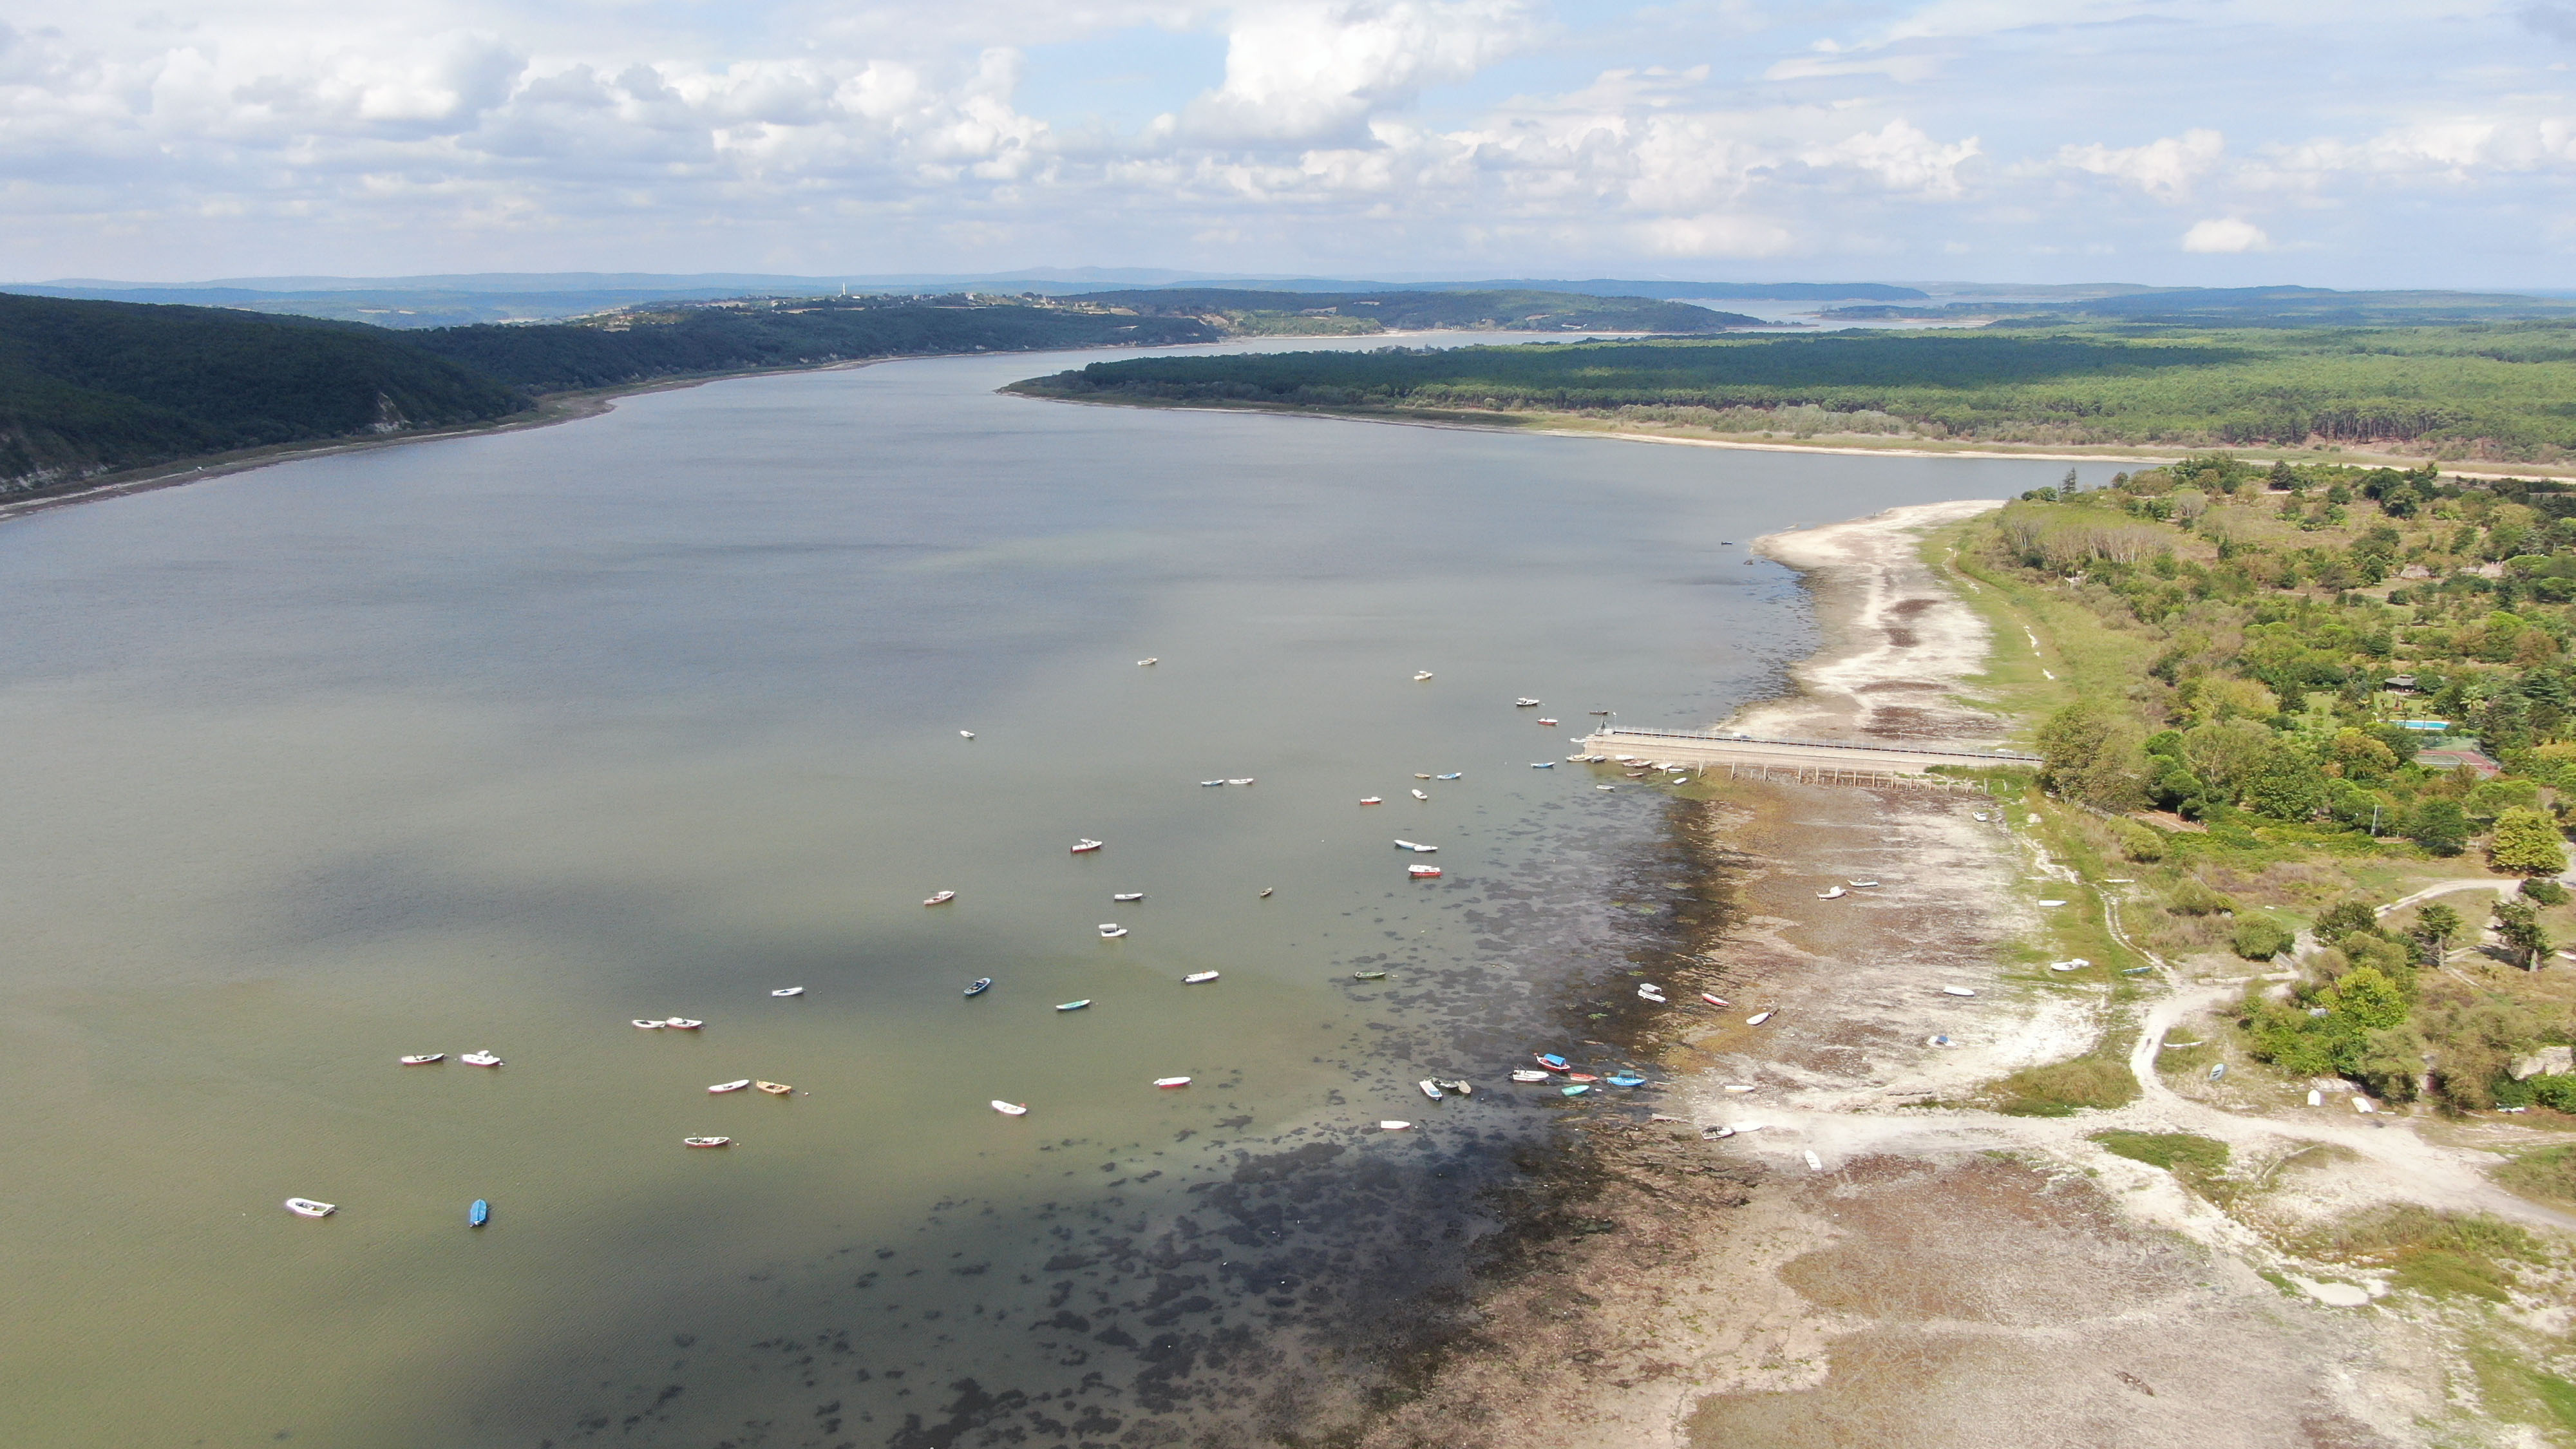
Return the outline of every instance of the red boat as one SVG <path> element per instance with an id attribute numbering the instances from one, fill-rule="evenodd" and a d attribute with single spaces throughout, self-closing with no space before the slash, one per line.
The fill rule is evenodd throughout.
<path id="1" fill-rule="evenodd" d="M 1426 879 L 1440 877 L 1443 873 L 1441 868 L 1433 866 L 1416 865 L 1408 867 L 1408 876 L 1414 879 Z"/>

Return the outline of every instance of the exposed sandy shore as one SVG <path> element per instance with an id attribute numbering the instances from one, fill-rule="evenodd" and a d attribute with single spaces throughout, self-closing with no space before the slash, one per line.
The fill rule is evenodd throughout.
<path id="1" fill-rule="evenodd" d="M 1733 920 L 1662 981 L 1674 1005 L 1636 1008 L 1630 1043 L 1671 1072 L 1651 1123 L 1611 1107 L 1580 1124 L 1577 1166 L 1532 1216 L 1555 1227 L 1503 1256 L 1477 1306 L 1476 1329 L 1365 1442 L 1380 1449 L 2123 1445 L 2201 1448 L 2549 1443 L 2529 1430 L 2482 1419 L 2457 1322 L 2368 1272 L 2324 1270 L 2287 1256 L 2255 1222 L 2289 1230 L 2332 1213 L 2394 1201 L 2489 1213 L 2547 1230 L 2570 1220 L 2488 1184 L 2489 1153 L 2335 1109 L 2183 1098 L 2156 1079 L 2154 1050 L 2167 1029 L 2239 988 L 2192 983 L 2123 1008 L 2106 965 L 2058 974 L 2016 962 L 2016 945 L 2045 941 L 2040 900 L 2086 890 L 1982 794 L 1735 783 L 1678 809 Z M 1764 541 L 1771 555 L 1808 570 L 1829 642 L 1797 675 L 1800 695 L 1747 710 L 1733 725 L 1847 739 L 1916 726 L 1942 739 L 1990 739 L 2006 726 L 1952 697 L 1986 657 L 1987 629 L 1917 558 L 1922 532 L 1987 504 L 1907 510 Z M 2128 1108 L 2052 1119 L 1943 1106 L 2018 1068 L 2065 1060 L 2130 1030 L 2144 1094 Z M 2157 1168 L 2112 1155 L 2088 1138 L 2108 1128 L 2208 1134 L 2274 1171 L 2225 1212 Z M 2564 1302 L 2523 1314 L 2552 1339 L 2574 1326 Z"/>

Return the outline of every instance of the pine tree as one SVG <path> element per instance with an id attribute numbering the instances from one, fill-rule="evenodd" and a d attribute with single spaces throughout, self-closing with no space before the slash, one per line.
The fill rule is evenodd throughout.
<path id="1" fill-rule="evenodd" d="M 2490 850 L 2491 863 L 2497 871 L 2530 877 L 2555 876 L 2566 870 L 2568 864 L 2562 836 L 2550 816 L 2535 808 L 2517 807 L 2505 809 L 2498 817 Z"/>

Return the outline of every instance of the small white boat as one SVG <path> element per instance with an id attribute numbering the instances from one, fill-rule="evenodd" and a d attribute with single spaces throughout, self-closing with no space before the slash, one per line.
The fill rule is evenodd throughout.
<path id="1" fill-rule="evenodd" d="M 792 1094 L 794 1090 L 791 1085 L 762 1080 L 753 1083 L 757 1090 L 773 1096 L 784 1096 Z"/>
<path id="2" fill-rule="evenodd" d="M 1138 667 L 1150 667 L 1159 664 L 1159 657 L 1150 657 L 1136 661 Z"/>
<path id="3" fill-rule="evenodd" d="M 336 1212 L 336 1205 L 301 1197 L 290 1197 L 284 1201 L 284 1206 L 291 1212 L 299 1216 L 316 1219 L 326 1217 Z"/>
<path id="4" fill-rule="evenodd" d="M 1722 1089 L 1726 1092 L 1739 1094 L 1750 1093 L 1757 1090 L 1757 1084 L 1724 1084 Z"/>
<path id="5" fill-rule="evenodd" d="M 1444 1094 L 1439 1086 L 1433 1081 L 1429 1079 L 1422 1079 L 1417 1084 L 1418 1088 L 1430 1099 L 1435 1101 L 1442 1100 Z"/>
<path id="6" fill-rule="evenodd" d="M 1030 1108 L 1024 1104 L 1017 1104 L 998 1099 L 991 1099 L 990 1104 L 993 1110 L 1004 1115 L 1016 1117 L 1026 1115 Z"/>
<path id="7" fill-rule="evenodd" d="M 1068 1002 L 1058 1004 L 1053 1008 L 1060 1013 L 1070 1012 L 1087 1009 L 1093 1003 L 1089 997 Z"/>
<path id="8" fill-rule="evenodd" d="M 1202 787 L 1223 787 L 1228 782 L 1222 778 L 1218 779 L 1203 780 L 1199 782 Z"/>
<path id="9" fill-rule="evenodd" d="M 772 990 L 769 994 L 774 998 L 787 998 L 798 997 L 805 993 L 806 988 L 799 986 Z"/>
<path id="10" fill-rule="evenodd" d="M 504 1064 L 502 1060 L 485 1049 L 460 1055 L 458 1059 L 461 1063 L 484 1067 L 498 1067 Z"/>
<path id="11" fill-rule="evenodd" d="M 1185 1075 L 1154 1079 L 1152 1085 L 1160 1089 L 1175 1089 L 1188 1086 L 1193 1079 Z"/>
<path id="12" fill-rule="evenodd" d="M 1713 1006 L 1723 1008 L 1731 1005 L 1727 1000 L 1711 993 L 1704 992 L 1700 994 L 1703 1001 Z"/>
<path id="13" fill-rule="evenodd" d="M 2043 907 L 2064 907 L 2068 902 L 2063 899 L 2042 899 L 2037 903 Z"/>
<path id="14" fill-rule="evenodd" d="M 2049 962 L 2047 969 L 2053 972 L 2066 973 L 2080 969 L 2075 961 Z"/>
<path id="15" fill-rule="evenodd" d="M 1729 1138 L 1736 1134 L 1737 1129 L 1730 1125 L 1720 1125 L 1715 1127 L 1703 1129 L 1702 1135 L 1704 1139 L 1720 1139 Z"/>
<path id="16" fill-rule="evenodd" d="M 1464 1079 L 1431 1079 L 1434 1086 L 1438 1087 L 1447 1092 L 1463 1097 L 1473 1095 L 1473 1085 Z"/>
<path id="17" fill-rule="evenodd" d="M 1952 1039 L 1945 1034 L 1937 1034 L 1926 1039 L 1925 1046 L 1939 1048 L 1947 1048 L 1954 1044 Z"/>
<path id="18" fill-rule="evenodd" d="M 398 1058 L 399 1063 L 406 1066 L 435 1064 L 444 1060 L 445 1052 L 402 1056 Z"/>
<path id="19" fill-rule="evenodd" d="M 1414 798 L 1420 801 L 1427 801 L 1428 797 L 1427 793 L 1419 788 L 1413 788 L 1410 792 Z"/>
<path id="20" fill-rule="evenodd" d="M 1431 680 L 1434 676 L 1432 672 L 1427 670 L 1416 671 L 1412 678 L 1417 682 Z"/>
<path id="21" fill-rule="evenodd" d="M 957 897 L 957 892 L 953 890 L 940 890 L 925 899 L 923 903 L 926 906 L 940 906 L 951 902 Z"/>
<path id="22" fill-rule="evenodd" d="M 1362 797 L 1358 803 L 1363 806 L 1369 806 L 1383 803 L 1381 797 L 1370 796 L 1368 797 Z"/>
<path id="23" fill-rule="evenodd" d="M 1543 702 L 1538 699 L 1526 697 L 1520 697 L 1515 700 L 1515 708 L 1536 708 Z"/>
<path id="24" fill-rule="evenodd" d="M 1098 930 L 1100 937 L 1104 939 L 1115 939 L 1124 936 L 1129 933 L 1127 928 L 1115 923 L 1099 923 Z"/>
<path id="25" fill-rule="evenodd" d="M 1079 840 L 1070 848 L 1071 852 L 1076 854 L 1097 852 L 1103 848 L 1103 842 L 1095 839 L 1084 838 Z"/>
<path id="26" fill-rule="evenodd" d="M 1264 887 L 1257 893 L 1259 898 L 1268 898 L 1272 896 L 1275 888 L 1269 887 Z"/>
<path id="27" fill-rule="evenodd" d="M 732 1144 L 732 1139 L 725 1136 L 693 1136 L 683 1138 L 684 1147 L 704 1149 L 711 1148 L 726 1148 Z"/>
<path id="28" fill-rule="evenodd" d="M 666 1019 L 665 1026 L 669 1029 L 687 1031 L 700 1030 L 705 1024 L 702 1020 L 676 1017 Z"/>
<path id="29" fill-rule="evenodd" d="M 668 1024 L 664 1019 L 631 1019 L 631 1025 L 640 1030 L 661 1030 Z"/>
<path id="30" fill-rule="evenodd" d="M 1379 1129 L 1388 1132 L 1408 1130 L 1413 1126 L 1412 1122 L 1399 1120 L 1382 1120 L 1377 1124 Z"/>
<path id="31" fill-rule="evenodd" d="M 1547 727 L 1554 727 L 1560 722 L 1554 718 L 1541 717 L 1536 721 L 1540 726 Z"/>
<path id="32" fill-rule="evenodd" d="M 1844 887 L 1837 885 L 1825 892 L 1817 893 L 1817 898 L 1824 900 L 1838 899 L 1846 894 Z"/>
<path id="33" fill-rule="evenodd" d="M 1974 997 L 1977 993 L 1972 989 L 1954 986 L 1946 986 L 1941 989 L 1944 994 L 1956 997 Z"/>
<path id="34" fill-rule="evenodd" d="M 752 1079 L 740 1079 L 733 1081 L 711 1085 L 706 1089 L 709 1094 L 722 1094 L 735 1092 L 749 1088 L 752 1084 Z"/>
<path id="35" fill-rule="evenodd" d="M 1234 786 L 1249 786 L 1256 783 L 1256 777 L 1229 777 L 1225 783 Z"/>
<path id="36" fill-rule="evenodd" d="M 1397 838 L 1393 843 L 1397 848 L 1418 853 L 1436 853 L 1439 847 Z"/>
<path id="37" fill-rule="evenodd" d="M 1407 867 L 1409 877 L 1415 879 L 1428 879 L 1441 877 L 1443 873 L 1441 868 L 1433 866 L 1415 865 Z"/>
<path id="38" fill-rule="evenodd" d="M 1668 1000 L 1659 988 L 1651 984 L 1642 983 L 1638 986 L 1636 994 L 1639 998 L 1657 1004 L 1668 1004 Z"/>
<path id="39" fill-rule="evenodd" d="M 1554 769 L 1556 761 L 1548 761 L 1546 762 L 1532 762 L 1530 767 L 1534 769 Z"/>
<path id="40" fill-rule="evenodd" d="M 1549 1080 L 1550 1073 L 1535 1069 L 1515 1069 L 1510 1074 L 1510 1079 L 1515 1082 L 1524 1083 L 1535 1083 Z"/>
<path id="41" fill-rule="evenodd" d="M 1113 893 L 1111 899 L 1115 902 L 1124 903 L 1141 901 L 1144 897 L 1144 892 L 1125 892 L 1121 893 Z"/>
<path id="42" fill-rule="evenodd" d="M 1616 786 L 1605 784 L 1595 786 L 1596 791 L 1605 792 L 1610 792 L 1615 790 Z"/>
<path id="43" fill-rule="evenodd" d="M 1869 880 L 1852 880 L 1847 883 L 1854 888 L 1861 889 L 1870 889 L 1879 888 L 1882 883 L 1877 880 L 1871 879 Z"/>
<path id="44" fill-rule="evenodd" d="M 1218 979 L 1221 973 L 1214 969 L 1185 975 L 1182 979 L 1184 984 L 1200 984 Z"/>
<path id="45" fill-rule="evenodd" d="M 1812 1150 L 1806 1150 L 1803 1154 L 1805 1160 L 1811 1171 L 1823 1172 L 1823 1165 L 1818 1154 Z"/>
<path id="46" fill-rule="evenodd" d="M 1763 1024 L 1773 1016 L 1774 1012 L 1766 1009 L 1747 1018 L 1745 1023 L 1749 1026 L 1758 1026 Z"/>
<path id="47" fill-rule="evenodd" d="M 1442 781 L 1454 781 L 1462 778 L 1464 772 L 1446 772 L 1433 777 Z"/>
<path id="48" fill-rule="evenodd" d="M 971 740 L 976 737 L 974 731 L 961 729 L 959 733 L 962 738 Z"/>

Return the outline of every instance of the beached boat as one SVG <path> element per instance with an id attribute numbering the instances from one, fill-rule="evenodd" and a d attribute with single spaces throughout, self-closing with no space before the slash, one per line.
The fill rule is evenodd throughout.
<path id="1" fill-rule="evenodd" d="M 1631 1088 L 1644 1085 L 1648 1079 L 1643 1076 L 1633 1073 L 1622 1072 L 1609 1075 L 1604 1080 L 1610 1085 L 1625 1088 Z"/>
<path id="2" fill-rule="evenodd" d="M 1354 979 L 1363 980 L 1376 980 L 1383 979 L 1389 974 L 1384 970 L 1356 970 L 1351 973 Z"/>
<path id="3" fill-rule="evenodd" d="M 1358 803 L 1364 806 L 1377 805 L 1383 803 L 1381 797 L 1371 796 L 1369 797 L 1362 797 Z"/>
<path id="4" fill-rule="evenodd" d="M 1103 842 L 1098 840 L 1085 838 L 1079 840 L 1070 848 L 1071 852 L 1076 854 L 1097 852 L 1103 848 Z"/>
<path id="5" fill-rule="evenodd" d="M 1175 1076 L 1155 1079 L 1152 1085 L 1160 1089 L 1174 1089 L 1186 1087 L 1190 1084 L 1192 1079 L 1187 1076 Z"/>
<path id="6" fill-rule="evenodd" d="M 757 1090 L 773 1096 L 784 1096 L 792 1094 L 794 1090 L 791 1085 L 763 1080 L 759 1080 L 754 1083 Z"/>
<path id="7" fill-rule="evenodd" d="M 1093 1003 L 1091 999 L 1086 998 L 1058 1004 L 1053 1008 L 1059 1012 L 1069 1012 L 1086 1009 Z"/>
<path id="8" fill-rule="evenodd" d="M 1410 1121 L 1394 1120 L 1382 1120 L 1377 1124 L 1380 1130 L 1387 1131 L 1400 1131 L 1409 1130 L 1413 1125 Z"/>
<path id="9" fill-rule="evenodd" d="M 1234 786 L 1249 786 L 1256 783 L 1256 777 L 1229 777 L 1225 783 Z"/>
<path id="10" fill-rule="evenodd" d="M 1415 672 L 1413 679 L 1417 682 L 1431 680 L 1434 676 L 1432 671 L 1424 670 Z"/>
<path id="11" fill-rule="evenodd" d="M 1472 1095 L 1473 1089 L 1472 1084 L 1462 1079 L 1435 1079 L 1431 1079 L 1434 1085 L 1449 1093 L 1463 1097 Z"/>
<path id="12" fill-rule="evenodd" d="M 1462 778 L 1463 772 L 1449 772 L 1436 775 L 1436 780 L 1447 781 L 1453 781 Z"/>
<path id="13" fill-rule="evenodd" d="M 1524 1083 L 1534 1083 L 1549 1080 L 1551 1074 L 1545 1071 L 1533 1069 L 1513 1069 L 1510 1074 L 1510 1079 L 1515 1082 Z"/>
<path id="14" fill-rule="evenodd" d="M 1564 1072 L 1570 1069 L 1570 1062 L 1561 1055 L 1549 1053 L 1538 1053 L 1533 1056 L 1541 1067 L 1553 1072 Z"/>
<path id="15" fill-rule="evenodd" d="M 1417 1082 L 1418 1088 L 1430 1099 L 1436 1101 L 1441 1100 L 1444 1094 L 1438 1086 L 1430 1079 L 1423 1079 Z"/>
<path id="16" fill-rule="evenodd" d="M 1419 788 L 1413 788 L 1410 792 L 1413 797 L 1419 801 L 1425 801 L 1429 798 L 1426 792 Z"/>
<path id="17" fill-rule="evenodd" d="M 1945 1034 L 1937 1034 L 1926 1039 L 1925 1045 L 1929 1047 L 1946 1048 L 1952 1045 L 1952 1039 Z"/>
<path id="18" fill-rule="evenodd" d="M 982 994 L 990 989 L 993 984 L 993 978 L 985 977 L 976 980 L 963 990 L 964 997 L 972 997 Z"/>
<path id="19" fill-rule="evenodd" d="M 1825 1169 L 1818 1153 L 1812 1150 L 1806 1150 L 1802 1154 L 1811 1171 L 1821 1172 Z"/>
<path id="20" fill-rule="evenodd" d="M 1115 923 L 1100 923 L 1097 929 L 1101 939 L 1114 939 L 1122 937 L 1129 933 L 1129 929 Z"/>
<path id="21" fill-rule="evenodd" d="M 1026 1104 L 1017 1104 L 998 1099 L 992 1099 L 989 1104 L 995 1111 L 1007 1116 L 1021 1116 L 1028 1114 L 1029 1108 Z"/>
<path id="22" fill-rule="evenodd" d="M 468 1208 L 468 1224 L 470 1228 L 480 1228 L 486 1226 L 490 1218 L 490 1207 L 487 1200 L 475 1199 Z"/>
<path id="23" fill-rule="evenodd" d="M 1413 865 L 1407 868 L 1409 878 L 1418 880 L 1442 877 L 1443 871 L 1439 866 Z"/>
<path id="24" fill-rule="evenodd" d="M 667 1029 L 686 1031 L 695 1031 L 701 1029 L 705 1024 L 703 1020 L 678 1017 L 667 1018 L 664 1024 Z"/>
<path id="25" fill-rule="evenodd" d="M 444 1060 L 445 1052 L 402 1056 L 398 1058 L 399 1063 L 406 1066 L 436 1064 Z"/>
<path id="26" fill-rule="evenodd" d="M 1711 993 L 1704 992 L 1700 994 L 1703 1001 L 1713 1006 L 1723 1008 L 1731 1005 L 1727 1000 Z"/>
<path id="27" fill-rule="evenodd" d="M 1750 1016 L 1746 1020 L 1746 1024 L 1750 1026 L 1758 1026 L 1763 1024 L 1773 1016 L 1774 1012 L 1769 1009 Z"/>
<path id="28" fill-rule="evenodd" d="M 1879 888 L 1881 884 L 1878 880 L 1871 879 L 1867 880 L 1852 880 L 1847 883 L 1855 889 L 1872 889 Z"/>
<path id="29" fill-rule="evenodd" d="M 1541 717 L 1536 721 L 1540 726 L 1547 727 L 1553 727 L 1559 724 L 1558 719 L 1547 717 Z"/>
<path id="30" fill-rule="evenodd" d="M 1954 986 L 1946 986 L 1941 989 L 1944 994 L 1956 997 L 1974 997 L 1977 993 L 1972 989 Z"/>
<path id="31" fill-rule="evenodd" d="M 1837 885 L 1824 892 L 1817 893 L 1817 898 L 1823 900 L 1839 899 L 1846 894 L 1844 887 Z"/>
<path id="32" fill-rule="evenodd" d="M 1592 1090 L 1591 1083 L 1576 1083 L 1564 1086 L 1559 1089 L 1562 1096 L 1573 1097 L 1585 1094 Z"/>
<path id="33" fill-rule="evenodd" d="M 284 1201 L 284 1206 L 291 1212 L 299 1216 L 318 1219 L 329 1216 L 336 1211 L 336 1205 L 301 1197 L 290 1197 Z"/>
<path id="34" fill-rule="evenodd" d="M 502 1060 L 487 1050 L 478 1050 L 460 1055 L 457 1059 L 464 1064 L 496 1068 L 504 1064 Z"/>
<path id="35" fill-rule="evenodd" d="M 1397 848 L 1418 853 L 1437 853 L 1438 847 L 1422 843 L 1409 841 L 1398 837 L 1392 842 Z"/>
<path id="36" fill-rule="evenodd" d="M 1757 1084 L 1731 1084 L 1723 1084 L 1722 1090 L 1729 1093 L 1750 1093 L 1757 1090 Z"/>
<path id="37" fill-rule="evenodd" d="M 684 1146 L 697 1149 L 726 1148 L 732 1144 L 732 1138 L 724 1136 L 692 1136 L 683 1138 Z"/>
<path id="38" fill-rule="evenodd" d="M 1600 1080 L 1599 1075 L 1576 1071 L 1566 1073 L 1564 1079 L 1571 1082 L 1595 1083 Z"/>
<path id="39" fill-rule="evenodd" d="M 923 900 L 924 906 L 938 906 L 952 902 L 956 898 L 957 892 L 953 890 L 940 890 Z"/>
<path id="40" fill-rule="evenodd" d="M 749 1088 L 752 1084 L 752 1079 L 739 1079 L 734 1081 L 710 1085 L 706 1090 L 711 1094 L 723 1094 L 736 1092 Z"/>
<path id="41" fill-rule="evenodd" d="M 1595 786 L 1596 791 L 1605 792 L 1610 792 L 1615 791 L 1615 786 L 1604 784 Z"/>
<path id="42" fill-rule="evenodd" d="M 793 998 L 805 994 L 806 988 L 799 986 L 787 988 L 775 989 L 768 993 L 774 998 Z"/>
<path id="43" fill-rule="evenodd" d="M 1531 768 L 1536 769 L 1554 769 L 1556 762 L 1552 761 L 1546 762 L 1532 762 Z"/>
<path id="44" fill-rule="evenodd" d="M 1655 1004 L 1668 1004 L 1668 998 L 1664 996 L 1660 989 L 1650 984 L 1640 983 L 1636 993 L 1639 998 Z"/>
<path id="45" fill-rule="evenodd" d="M 1219 979 L 1220 972 L 1213 970 L 1207 970 L 1186 975 L 1182 979 L 1184 984 L 1201 984 Z"/>

